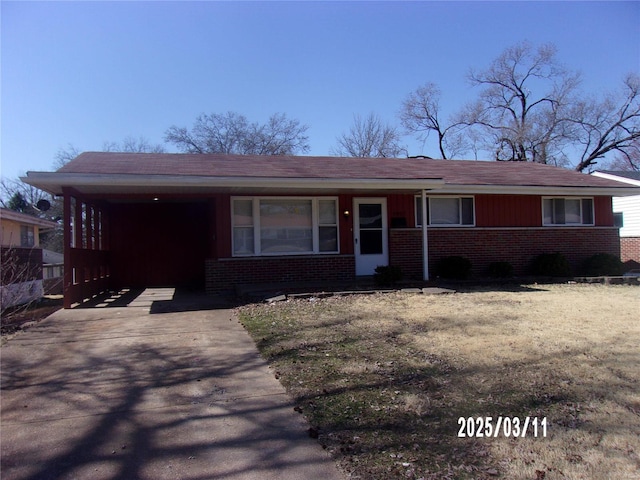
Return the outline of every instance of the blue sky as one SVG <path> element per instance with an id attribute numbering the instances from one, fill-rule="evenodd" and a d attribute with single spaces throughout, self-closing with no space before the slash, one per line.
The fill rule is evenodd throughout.
<path id="1" fill-rule="evenodd" d="M 428 81 L 441 86 L 443 111 L 453 113 L 478 92 L 467 85 L 465 76 L 471 67 L 484 68 L 507 47 L 527 39 L 535 45 L 550 42 L 558 47 L 558 58 L 569 67 L 582 72 L 584 89 L 596 94 L 617 88 L 626 72 L 640 71 L 640 2 L 120 2 L 1 2 L 1 175 L 12 178 L 29 170 L 51 170 L 56 152 L 70 144 L 81 150 L 99 150 L 106 141 L 121 141 L 128 135 L 146 137 L 151 143 L 163 143 L 164 132 L 173 125 L 190 127 L 199 113 L 237 111 L 260 123 L 278 111 L 309 125 L 310 155 L 328 155 L 338 136 L 352 125 L 353 115 L 374 112 L 394 124 L 402 101 L 410 92 Z M 436 151 L 407 136 L 410 154 L 438 155 Z"/>

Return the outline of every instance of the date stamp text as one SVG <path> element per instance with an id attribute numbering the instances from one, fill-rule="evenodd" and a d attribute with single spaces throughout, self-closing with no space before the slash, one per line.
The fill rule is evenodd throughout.
<path id="1" fill-rule="evenodd" d="M 457 436 L 460 438 L 496 438 L 500 436 L 508 438 L 524 438 L 528 436 L 536 438 L 541 437 L 546 439 L 547 433 L 547 417 L 530 417 L 528 416 L 523 418 L 503 416 L 496 417 L 459 417 L 457 422 L 459 427 Z"/>

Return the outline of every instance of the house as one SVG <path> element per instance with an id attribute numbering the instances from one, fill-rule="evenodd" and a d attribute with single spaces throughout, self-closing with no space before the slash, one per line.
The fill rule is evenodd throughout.
<path id="1" fill-rule="evenodd" d="M 43 252 L 40 246 L 40 233 L 58 227 L 55 222 L 42 219 L 8 209 L 0 208 L 0 247 L 2 263 L 2 270 L 0 290 L 1 310 L 6 308 L 39 299 L 44 294 L 43 279 Z"/>
<path id="2" fill-rule="evenodd" d="M 400 159 L 188 154 L 144 154 L 85 152 L 55 172 L 29 172 L 23 181 L 64 198 L 65 272 L 65 303 L 67 307 L 107 288 L 151 286 L 203 286 L 212 293 L 251 283 L 354 280 L 357 276 L 371 275 L 378 265 L 398 265 L 407 278 L 429 279 L 439 258 L 460 254 L 473 261 L 473 273 L 481 276 L 493 261 L 510 261 L 517 274 L 525 273 L 531 258 L 540 253 L 563 252 L 575 266 L 592 254 L 606 252 L 619 255 L 620 245 L 612 209 L 612 197 L 637 194 L 639 189 L 620 182 L 534 163 Z"/>
<path id="3" fill-rule="evenodd" d="M 617 218 L 616 224 L 620 226 L 621 254 L 621 260 L 634 268 L 640 267 L 640 194 L 630 196 L 613 198 L 613 208 L 614 214 Z M 635 171 L 596 171 L 593 175 L 603 178 L 614 180 L 638 187 L 640 187 L 640 172 Z"/>

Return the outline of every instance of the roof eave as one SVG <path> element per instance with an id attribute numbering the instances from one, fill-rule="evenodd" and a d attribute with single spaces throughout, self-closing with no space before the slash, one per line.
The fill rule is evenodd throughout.
<path id="1" fill-rule="evenodd" d="M 399 179 L 356 178 L 352 179 L 320 178 L 264 177 L 217 177 L 195 176 L 145 175 L 107 175 L 85 174 L 64 174 L 52 172 L 28 172 L 26 177 L 21 178 L 24 182 L 55 195 L 62 195 L 64 186 L 81 190 L 82 187 L 129 187 L 134 188 L 138 186 L 163 188 L 163 187 L 227 189 L 313 190 L 416 190 L 441 188 L 445 184 L 442 178 Z"/>
<path id="2" fill-rule="evenodd" d="M 592 175 L 598 177 L 616 181 L 632 185 L 640 186 L 640 180 L 637 180 L 609 173 L 596 171 L 591 174 Z"/>
<path id="3" fill-rule="evenodd" d="M 448 184 L 438 190 L 438 193 L 447 194 L 491 194 L 514 195 L 534 195 L 555 196 L 559 195 L 576 196 L 631 196 L 640 194 L 640 188 L 634 187 L 572 186 L 561 186 L 511 185 L 470 185 Z"/>

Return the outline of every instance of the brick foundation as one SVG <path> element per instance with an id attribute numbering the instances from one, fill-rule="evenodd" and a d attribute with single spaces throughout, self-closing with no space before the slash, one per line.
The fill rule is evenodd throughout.
<path id="1" fill-rule="evenodd" d="M 215 259 L 206 259 L 206 289 L 208 294 L 233 289 L 238 285 L 249 284 L 273 283 L 308 282 L 326 282 L 349 281 L 355 279 L 355 261 L 353 255 L 318 255 L 314 256 L 258 257 Z"/>
<path id="2" fill-rule="evenodd" d="M 472 272 L 473 276 L 486 276 L 488 267 L 492 262 L 507 261 L 513 264 L 515 275 L 526 275 L 532 259 L 539 254 L 560 252 L 566 256 L 573 268 L 577 269 L 584 260 L 595 253 L 609 253 L 620 256 L 620 241 L 617 228 L 591 228 L 432 228 L 428 230 L 430 274 L 434 277 L 434 270 L 439 260 L 447 256 L 458 255 L 469 258 L 473 264 Z M 401 266 L 405 279 L 422 279 L 422 233 L 420 229 L 391 229 L 390 234 L 390 264 Z"/>
<path id="3" fill-rule="evenodd" d="M 632 261 L 640 263 L 640 237 L 623 237 L 620 239 L 621 247 L 621 261 L 626 262 Z"/>
<path id="4" fill-rule="evenodd" d="M 446 256 L 459 255 L 469 258 L 473 265 L 472 276 L 486 276 L 489 265 L 493 262 L 507 261 L 512 264 L 516 275 L 528 275 L 530 262 L 538 254 L 559 252 L 565 255 L 575 271 L 586 258 L 596 253 L 609 253 L 620 256 L 620 240 L 617 228 L 599 227 L 577 228 L 432 228 L 428 229 L 430 273 L 433 279 L 438 261 Z M 355 277 L 355 257 L 351 255 L 317 255 L 310 256 L 225 258 L 217 260 L 209 258 L 206 262 L 206 287 L 208 294 L 234 289 L 237 285 L 271 283 L 352 281 Z M 420 229 L 405 228 L 389 230 L 389 264 L 402 267 L 404 279 L 422 279 L 422 233 Z"/>

